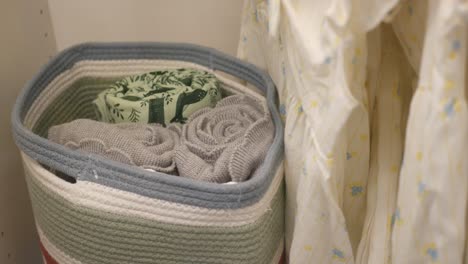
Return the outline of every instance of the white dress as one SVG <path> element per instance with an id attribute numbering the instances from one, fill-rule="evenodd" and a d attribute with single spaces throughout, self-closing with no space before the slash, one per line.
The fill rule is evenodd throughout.
<path id="1" fill-rule="evenodd" d="M 238 56 L 268 71 L 277 87 L 280 100 L 280 109 L 285 125 L 286 232 L 286 250 L 289 263 L 429 263 L 417 258 L 408 261 L 410 252 L 426 260 L 432 245 L 443 245 L 434 239 L 417 248 L 416 242 L 427 234 L 426 229 L 439 230 L 438 234 L 443 241 L 456 233 L 450 240 L 452 247 L 464 247 L 465 228 L 467 163 L 468 159 L 466 101 L 464 86 L 465 40 L 463 33 L 459 33 L 456 51 L 460 59 L 452 59 L 451 63 L 437 63 L 444 69 L 433 74 L 433 59 L 426 59 L 444 51 L 440 47 L 428 47 L 437 43 L 450 42 L 448 34 L 433 36 L 429 33 L 432 29 L 439 33 L 453 30 L 455 24 L 443 19 L 441 15 L 427 16 L 427 10 L 440 11 L 439 2 L 382 0 L 336 0 L 330 1 L 308 0 L 247 0 L 245 2 Z M 426 171 L 424 179 L 437 179 L 436 203 L 429 198 L 430 204 L 422 204 L 417 192 L 421 176 L 414 174 L 415 169 Z M 421 97 L 421 87 L 436 85 L 442 73 L 449 78 L 450 95 L 431 91 L 431 100 Z M 444 9 L 457 10 L 459 32 L 465 29 L 465 6 L 455 1 L 444 1 Z M 445 204 L 458 208 L 457 214 L 447 215 Z M 442 257 L 440 248 L 437 255 L 442 263 L 458 263 Z M 450 162 L 441 161 L 451 151 Z M 454 110 L 444 118 L 442 110 Z M 447 249 L 447 254 L 454 258 L 453 248 Z M 446 177 L 450 172 L 458 170 L 459 174 Z M 427 144 L 431 151 L 417 148 Z M 403 212 L 411 212 L 409 218 L 403 218 Z M 432 214 L 435 209 L 446 217 Z M 455 177 L 464 179 L 455 182 L 449 180 Z M 435 144 L 444 140 L 449 141 L 443 145 Z M 424 183 L 428 190 L 434 186 Z M 438 22 L 425 24 L 425 20 Z"/>

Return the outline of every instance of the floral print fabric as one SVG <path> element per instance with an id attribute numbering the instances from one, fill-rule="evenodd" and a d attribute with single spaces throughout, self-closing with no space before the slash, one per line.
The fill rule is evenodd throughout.
<path id="1" fill-rule="evenodd" d="M 468 10 L 466 2 L 453 0 L 445 1 L 430 0 L 427 5 L 427 24 L 424 38 L 419 79 L 416 90 L 413 96 L 406 134 L 403 165 L 401 170 L 397 205 L 394 214 L 392 261 L 399 264 L 414 263 L 466 263 L 465 253 L 466 235 L 466 212 L 468 187 L 468 117 L 466 95 L 466 59 Z"/>
<path id="2" fill-rule="evenodd" d="M 288 0 L 273 1 L 245 0 L 238 56 L 253 63 L 269 72 L 278 89 L 280 100 L 280 109 L 285 127 L 286 231 L 286 252 L 290 263 L 462 263 L 465 241 L 467 163 L 468 147 L 465 76 L 467 6 L 461 1 L 336 0 L 332 1 Z"/>

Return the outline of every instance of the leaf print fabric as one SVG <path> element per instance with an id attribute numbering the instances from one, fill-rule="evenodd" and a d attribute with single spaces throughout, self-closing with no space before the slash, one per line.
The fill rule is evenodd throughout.
<path id="1" fill-rule="evenodd" d="M 133 122 L 134 123 L 158 123 L 164 126 L 174 122 L 184 123 L 189 116 L 194 112 L 205 107 L 213 107 L 221 98 L 220 84 L 216 77 L 211 73 L 204 71 L 192 69 L 170 69 L 172 70 L 156 71 L 128 77 L 118 81 L 110 88 L 100 93 L 94 101 L 100 121 L 111 123 Z"/>

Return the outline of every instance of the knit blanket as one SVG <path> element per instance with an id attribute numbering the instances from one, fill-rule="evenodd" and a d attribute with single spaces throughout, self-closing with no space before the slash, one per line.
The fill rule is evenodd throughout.
<path id="1" fill-rule="evenodd" d="M 247 95 L 234 95 L 225 98 L 218 103 L 215 108 L 205 108 L 194 113 L 189 119 L 187 124 L 183 127 L 180 145 L 176 149 L 175 161 L 181 176 L 205 181 L 221 183 L 232 181 L 239 182 L 247 180 L 255 169 L 259 167 L 274 137 L 274 128 L 267 105 Z"/>
<path id="2" fill-rule="evenodd" d="M 171 125 L 165 128 L 158 124 L 136 124 L 132 123 L 112 124 L 85 119 L 78 119 L 71 122 L 51 127 L 48 136 L 49 140 L 63 145 L 71 149 L 99 155 L 112 160 L 143 168 L 171 174 L 176 174 L 176 168 L 173 159 L 175 147 L 179 144 L 179 138 L 180 130 L 179 126 Z"/>
<path id="3" fill-rule="evenodd" d="M 184 123 L 188 116 L 194 112 L 204 107 L 213 106 L 221 99 L 221 94 L 218 80 L 214 75 L 205 71 L 185 68 L 172 70 L 156 71 L 138 75 L 127 77 L 116 82 L 111 87 L 100 93 L 94 101 L 100 120 L 109 123 L 134 122 L 141 123 L 158 123 L 164 126 L 174 122 Z"/>
<path id="4" fill-rule="evenodd" d="M 182 127 L 172 124 L 165 128 L 157 124 L 148 124 L 130 123 L 112 124 L 85 119 L 78 119 L 71 122 L 51 127 L 48 134 L 49 140 L 63 145 L 71 149 L 96 154 L 115 161 L 123 163 L 170 174 L 175 174 L 178 169 L 180 176 L 210 182 L 222 183 L 229 182 L 241 182 L 247 180 L 262 162 L 274 135 L 273 124 L 266 104 L 246 95 L 233 95 L 222 100 L 213 108 L 204 108 L 194 113 Z"/>

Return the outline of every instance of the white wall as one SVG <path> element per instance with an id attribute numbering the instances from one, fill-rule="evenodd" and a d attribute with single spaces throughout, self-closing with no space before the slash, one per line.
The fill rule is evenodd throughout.
<path id="1" fill-rule="evenodd" d="M 0 263 L 4 264 L 15 263 L 40 263 L 40 257 L 37 238 L 32 217 L 31 207 L 25 184 L 19 153 L 14 143 L 11 135 L 10 120 L 11 109 L 17 94 L 27 80 L 29 80 L 38 69 L 55 51 L 55 43 L 48 13 L 46 0 L 0 0 L 0 86 L 1 90 L 0 101 Z"/>
<path id="2" fill-rule="evenodd" d="M 155 41 L 188 42 L 213 47 L 233 55 L 235 54 L 239 37 L 241 12 L 243 1 L 239 0 L 78 0 L 48 0 L 55 32 L 57 48 L 61 50 L 73 44 L 88 41 Z"/>

